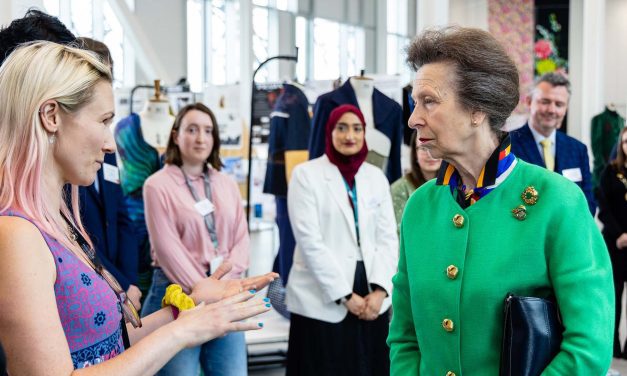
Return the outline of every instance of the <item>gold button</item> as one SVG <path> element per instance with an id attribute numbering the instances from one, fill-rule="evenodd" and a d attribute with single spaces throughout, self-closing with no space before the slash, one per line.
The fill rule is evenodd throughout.
<path id="1" fill-rule="evenodd" d="M 446 374 L 446 376 L 456 376 L 456 374 L 454 372 L 450 371 L 449 370 Z"/>
<path id="2" fill-rule="evenodd" d="M 448 319 L 444 319 L 442 323 L 443 328 L 448 332 L 452 332 L 454 329 L 454 324 L 452 320 Z"/>
<path id="3" fill-rule="evenodd" d="M 464 217 L 461 215 L 460 214 L 456 214 L 453 218 L 453 222 L 456 228 L 462 228 L 464 224 Z"/>
<path id="4" fill-rule="evenodd" d="M 448 278 L 453 279 L 455 279 L 457 276 L 459 270 L 458 269 L 455 265 L 449 265 L 446 270 L 446 271 Z"/>

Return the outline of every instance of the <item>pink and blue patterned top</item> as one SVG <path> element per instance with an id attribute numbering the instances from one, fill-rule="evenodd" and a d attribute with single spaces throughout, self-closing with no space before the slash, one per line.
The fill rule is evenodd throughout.
<path id="1" fill-rule="evenodd" d="M 40 230 L 53 256 L 57 272 L 54 289 L 60 319 L 70 350 L 74 369 L 82 368 L 101 363 L 118 355 L 124 351 L 122 332 L 122 310 L 117 296 L 104 279 L 91 268 L 84 263 L 73 253 L 49 235 Z M 0 214 L 0 216 L 15 216 L 23 218 L 36 225 L 33 221 L 21 213 L 9 210 Z"/>

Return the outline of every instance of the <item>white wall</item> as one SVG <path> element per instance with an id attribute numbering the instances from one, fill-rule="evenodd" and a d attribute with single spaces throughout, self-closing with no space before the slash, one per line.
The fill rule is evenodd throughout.
<path id="1" fill-rule="evenodd" d="M 29 8 L 34 7 L 39 9 L 43 9 L 43 0 L 0 0 L 0 26 L 6 26 L 14 19 L 23 17 L 26 12 Z"/>
<path id="2" fill-rule="evenodd" d="M 144 33 L 169 77 L 176 80 L 187 75 L 187 56 L 186 49 L 187 45 L 186 34 L 186 0 L 135 0 L 135 14 Z M 143 73 L 138 70 L 137 83 L 141 84 L 152 83 L 152 80 L 162 77 L 145 77 Z M 166 82 L 163 84 L 173 84 L 176 82 Z"/>
<path id="3" fill-rule="evenodd" d="M 449 23 L 453 25 L 458 25 L 468 27 L 473 27 L 488 30 L 488 0 L 449 0 L 450 7 L 449 10 Z"/>
<path id="4" fill-rule="evenodd" d="M 608 103 L 612 102 L 617 105 L 619 111 L 624 116 L 627 109 L 627 19 L 627 1 L 623 0 L 606 0 L 605 39 L 605 52 L 604 56 L 605 60 L 604 84 L 604 103 Z"/>

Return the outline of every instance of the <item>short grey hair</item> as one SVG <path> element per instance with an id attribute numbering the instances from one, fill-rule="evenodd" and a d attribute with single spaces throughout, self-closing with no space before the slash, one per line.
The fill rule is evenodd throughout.
<path id="1" fill-rule="evenodd" d="M 548 83 L 554 87 L 562 86 L 566 88 L 569 95 L 571 95 L 571 84 L 567 77 L 562 74 L 554 72 L 549 72 L 551 73 L 547 73 L 536 79 L 534 86 L 535 89 L 540 83 L 544 82 Z"/>
<path id="2" fill-rule="evenodd" d="M 508 118 L 519 102 L 519 78 L 516 66 L 499 42 L 488 32 L 478 29 L 453 26 L 443 28 L 427 29 L 417 36 L 406 49 L 408 65 L 416 71 L 426 64 L 437 63 L 451 63 L 454 68 L 453 86 L 457 93 L 461 105 L 468 110 L 480 110 L 487 114 L 492 131 L 498 134 Z"/>

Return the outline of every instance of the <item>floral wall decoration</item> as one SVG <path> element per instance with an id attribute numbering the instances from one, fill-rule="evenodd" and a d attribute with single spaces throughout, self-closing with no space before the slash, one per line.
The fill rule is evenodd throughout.
<path id="1" fill-rule="evenodd" d="M 553 72 L 558 72 L 567 75 L 568 67 L 568 61 L 560 50 L 560 44 L 562 37 L 562 26 L 558 21 L 556 13 L 549 13 L 548 18 L 548 25 L 536 24 L 536 34 L 534 46 L 534 72 L 536 76 L 540 76 L 546 73 Z"/>
<path id="2" fill-rule="evenodd" d="M 489 10 L 488 18 L 489 30 L 499 41 L 516 64 L 519 72 L 520 88 L 521 93 L 519 103 L 517 107 L 514 111 L 514 115 L 519 115 L 529 113 L 525 101 L 526 96 L 532 88 L 534 76 L 534 57 L 533 53 L 534 49 L 534 0 L 489 0 L 488 4 Z"/>

